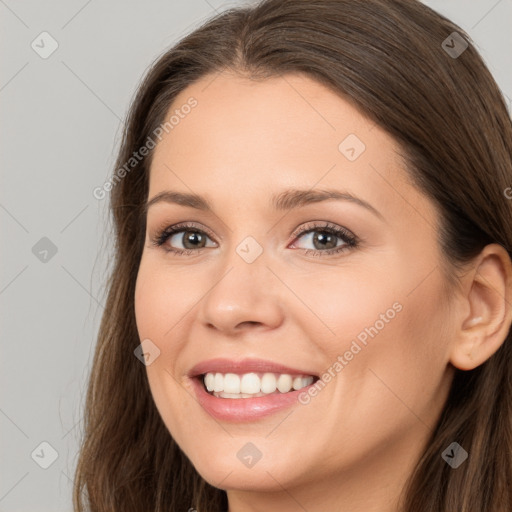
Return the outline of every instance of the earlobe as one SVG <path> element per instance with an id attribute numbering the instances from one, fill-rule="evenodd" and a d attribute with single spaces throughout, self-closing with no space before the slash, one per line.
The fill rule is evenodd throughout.
<path id="1" fill-rule="evenodd" d="M 495 353 L 503 343 L 509 332 L 512 320 L 512 265 L 507 251 L 500 244 L 490 244 L 485 247 L 476 259 L 474 268 L 464 276 L 465 283 L 464 288 L 468 292 L 459 300 L 464 300 L 465 317 L 461 319 L 452 347 L 450 361 L 456 368 L 463 370 L 471 370 L 481 365 Z"/>

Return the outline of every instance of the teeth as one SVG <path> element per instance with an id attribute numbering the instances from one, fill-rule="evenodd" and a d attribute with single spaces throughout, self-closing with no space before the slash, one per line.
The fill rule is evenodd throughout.
<path id="1" fill-rule="evenodd" d="M 261 383 L 261 392 L 268 394 L 275 392 L 277 387 L 276 376 L 272 373 L 266 373 L 262 376 Z"/>
<path id="2" fill-rule="evenodd" d="M 231 373 L 227 373 L 224 377 L 224 387 L 223 391 L 226 393 L 235 394 L 240 394 L 240 377 L 236 374 Z M 221 373 L 216 375 L 222 375 Z"/>
<path id="3" fill-rule="evenodd" d="M 298 390 L 302 388 L 303 386 L 301 377 L 294 377 L 292 385 L 294 390 Z"/>
<path id="4" fill-rule="evenodd" d="M 261 388 L 261 383 L 260 379 L 256 373 L 249 373 L 243 375 L 241 379 L 240 388 L 241 393 L 252 394 L 259 393 Z"/>
<path id="5" fill-rule="evenodd" d="M 301 376 L 303 377 L 295 377 L 293 380 L 293 388 L 294 390 L 298 390 L 309 385 L 314 381 L 311 377 L 307 377 Z"/>
<path id="6" fill-rule="evenodd" d="M 224 389 L 224 379 L 222 374 L 216 373 L 218 374 L 215 374 L 213 386 L 213 391 L 218 392 L 223 391 Z"/>
<path id="7" fill-rule="evenodd" d="M 213 373 L 209 373 L 205 375 L 204 382 L 208 392 L 210 392 L 214 390 L 215 380 L 215 376 Z"/>
<path id="8" fill-rule="evenodd" d="M 277 388 L 281 393 L 285 393 L 290 391 L 292 388 L 292 378 L 290 375 L 286 374 L 282 374 L 278 377 L 277 384 Z"/>
<path id="9" fill-rule="evenodd" d="M 293 376 L 289 374 L 259 373 L 252 372 L 240 375 L 233 373 L 209 373 L 205 374 L 203 380 L 207 391 L 221 398 L 248 398 L 252 397 L 263 396 L 277 392 L 282 393 L 286 393 L 292 390 L 299 390 L 313 383 L 314 378 L 311 376 L 303 375 Z"/>

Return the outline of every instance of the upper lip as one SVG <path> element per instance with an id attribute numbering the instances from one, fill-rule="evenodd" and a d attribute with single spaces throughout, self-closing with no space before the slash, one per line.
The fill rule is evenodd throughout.
<path id="1" fill-rule="evenodd" d="M 189 377 L 194 377 L 211 372 L 228 373 L 271 372 L 275 373 L 301 375 L 309 375 L 319 377 L 316 373 L 300 368 L 294 368 L 270 361 L 261 359 L 252 358 L 248 358 L 240 360 L 232 360 L 225 358 L 217 358 L 203 361 L 195 365 L 188 373 Z"/>

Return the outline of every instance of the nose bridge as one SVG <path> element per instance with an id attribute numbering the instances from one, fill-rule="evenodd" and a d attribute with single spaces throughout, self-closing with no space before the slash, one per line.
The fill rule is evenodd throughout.
<path id="1" fill-rule="evenodd" d="M 218 267 L 219 272 L 212 276 L 212 281 L 209 291 L 202 302 L 202 321 L 216 327 L 220 330 L 228 330 L 235 329 L 240 323 L 263 324 L 274 327 L 282 321 L 282 301 L 279 296 L 278 283 L 275 277 L 268 267 L 268 255 L 263 246 L 253 236 L 246 236 L 239 244 L 234 244 Z"/>

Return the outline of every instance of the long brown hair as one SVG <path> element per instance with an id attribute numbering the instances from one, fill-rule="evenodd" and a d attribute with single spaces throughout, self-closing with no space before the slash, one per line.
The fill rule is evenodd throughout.
<path id="1" fill-rule="evenodd" d="M 115 259 L 108 285 L 108 297 L 99 332 L 85 405 L 82 442 L 74 482 L 74 505 L 76 512 L 149 511 L 156 512 L 185 511 L 192 507 L 204 512 L 227 510 L 227 494 L 205 482 L 169 434 L 153 402 L 144 366 L 132 353 L 140 342 L 135 324 L 134 289 L 145 236 L 144 204 L 147 199 L 151 153 L 119 177 L 119 170 L 162 123 L 175 96 L 203 76 L 227 69 L 257 80 L 286 73 L 304 73 L 350 100 L 361 112 L 393 136 L 400 145 L 411 179 L 436 205 L 443 218 L 438 240 L 443 250 L 447 279 L 455 283 L 457 269 L 478 254 L 487 243 L 497 242 L 509 251 L 512 246 L 512 203 L 503 192 L 512 185 L 512 126 L 502 94 L 464 30 L 416 0 L 267 0 L 249 7 L 230 9 L 216 15 L 156 60 L 138 88 L 126 123 L 112 183 L 111 206 L 115 232 Z M 456 370 L 450 393 L 428 445 L 403 493 L 403 512 L 512 511 L 512 341 L 510 332 L 500 349 L 486 362 L 472 371 Z M 469 458 L 455 471 L 441 458 L 441 452 L 455 440 L 469 453 Z M 456 31 L 469 45 L 459 56 L 450 54 L 442 43 Z"/>

